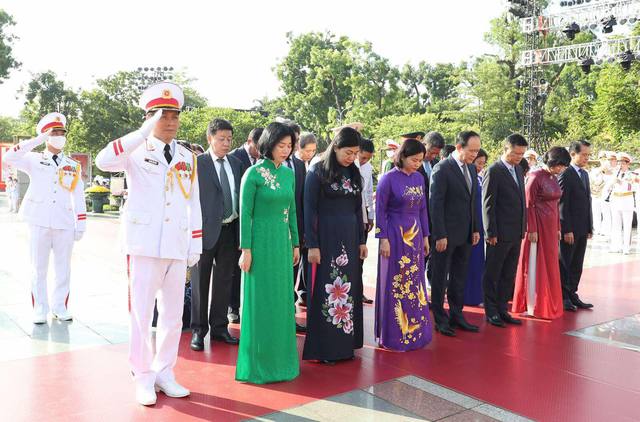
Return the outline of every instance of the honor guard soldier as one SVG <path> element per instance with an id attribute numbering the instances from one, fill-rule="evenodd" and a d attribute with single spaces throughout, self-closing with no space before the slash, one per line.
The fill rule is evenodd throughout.
<path id="1" fill-rule="evenodd" d="M 170 82 L 163 82 L 149 87 L 141 94 L 140 107 L 146 111 L 145 120 L 140 129 L 109 143 L 96 157 L 96 166 L 104 171 L 125 172 L 128 189 L 128 199 L 122 211 L 121 221 L 123 248 L 129 258 L 130 290 L 130 341 L 129 360 L 136 384 L 136 400 L 143 405 L 153 405 L 156 401 L 156 391 L 161 391 L 171 397 L 186 397 L 191 392 L 176 382 L 173 371 L 176 362 L 182 325 L 183 301 L 187 268 L 198 263 L 202 249 L 202 223 L 195 155 L 176 141 L 180 113 L 184 100 L 182 88 Z M 151 328 L 156 298 L 158 311 L 155 348 L 152 343 Z"/>
<path id="2" fill-rule="evenodd" d="M 33 273 L 31 284 L 33 313 L 33 323 L 38 324 L 46 323 L 49 306 L 47 290 L 47 272 L 50 253 L 53 251 L 55 273 L 55 282 L 51 302 L 52 317 L 64 321 L 72 320 L 72 316 L 67 309 L 70 289 L 70 262 L 74 241 L 80 240 L 86 228 L 86 206 L 80 164 L 64 154 L 63 150 L 66 140 L 66 117 L 59 113 L 50 113 L 41 119 L 36 128 L 38 135 L 34 138 L 20 142 L 5 154 L 6 162 L 29 175 L 30 183 L 19 212 L 20 218 L 29 225 L 30 259 Z M 46 147 L 41 153 L 31 151 L 44 143 Z"/>
<path id="3" fill-rule="evenodd" d="M 626 255 L 630 253 L 632 232 L 632 224 L 634 208 L 634 194 L 637 190 L 639 181 L 639 175 L 629 169 L 632 159 L 629 154 L 623 152 L 617 154 L 617 161 L 619 165 L 615 170 L 613 175 L 610 179 L 606 189 L 610 203 L 612 218 L 611 237 L 610 252 L 615 253 L 621 252 Z"/>

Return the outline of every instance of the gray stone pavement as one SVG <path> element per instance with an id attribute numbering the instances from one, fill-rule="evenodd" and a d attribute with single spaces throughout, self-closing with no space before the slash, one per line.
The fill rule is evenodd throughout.
<path id="1" fill-rule="evenodd" d="M 31 323 L 30 273 L 26 225 L 18 220 L 17 216 L 9 213 L 5 194 L 0 192 L 0 231 L 2 238 L 0 245 L 0 346 L 0 361 L 25 358 L 108 344 L 127 342 L 128 332 L 128 315 L 126 261 L 120 250 L 118 240 L 119 220 L 112 216 L 99 216 L 89 214 L 86 233 L 82 240 L 75 244 L 72 258 L 71 289 L 69 308 L 75 317 L 71 323 L 48 320 L 47 324 L 36 326 Z M 607 265 L 636 259 L 635 254 L 625 256 L 606 253 L 609 243 L 600 236 L 590 244 L 586 261 L 587 266 Z M 365 263 L 364 280 L 367 293 L 371 298 L 376 280 L 376 270 L 377 242 L 371 233 L 368 243 L 370 256 Z M 49 279 L 53 280 L 53 269 L 50 262 Z"/>

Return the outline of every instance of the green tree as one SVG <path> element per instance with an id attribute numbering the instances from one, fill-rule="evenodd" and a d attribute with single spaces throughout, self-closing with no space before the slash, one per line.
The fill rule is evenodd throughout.
<path id="1" fill-rule="evenodd" d="M 58 79 L 54 72 L 50 70 L 42 73 L 35 74 L 29 83 L 20 90 L 25 94 L 25 106 L 22 112 L 24 119 L 34 124 L 38 122 L 41 117 L 51 112 L 59 112 L 65 115 L 69 122 L 78 116 L 80 110 L 79 97 L 79 93 L 66 86 L 64 82 Z"/>
<path id="2" fill-rule="evenodd" d="M 10 32 L 10 28 L 15 25 L 15 22 L 11 15 L 10 15 L 2 9 L 0 9 L 0 85 L 8 77 L 11 70 L 20 68 L 21 64 L 15 59 L 13 49 L 14 43 L 18 38 Z"/>
<path id="3" fill-rule="evenodd" d="M 233 139 L 233 147 L 235 148 L 245 142 L 250 131 L 256 127 L 263 127 L 270 121 L 265 117 L 257 112 L 238 111 L 230 108 L 224 108 L 204 107 L 185 111 L 181 114 L 180 127 L 178 134 L 178 139 L 182 139 L 192 143 L 197 143 L 207 148 L 206 132 L 209 122 L 215 118 L 222 118 L 230 121 L 234 128 Z"/>

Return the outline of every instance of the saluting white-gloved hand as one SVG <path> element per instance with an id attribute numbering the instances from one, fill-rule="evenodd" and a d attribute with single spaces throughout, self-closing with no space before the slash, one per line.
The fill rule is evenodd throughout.
<path id="1" fill-rule="evenodd" d="M 50 129 L 45 132 L 40 134 L 35 138 L 39 145 L 46 143 L 48 140 L 52 131 L 52 129 Z"/>
<path id="2" fill-rule="evenodd" d="M 84 234 L 84 231 L 75 231 L 74 236 L 75 241 L 77 241 L 81 240 Z"/>
<path id="3" fill-rule="evenodd" d="M 150 136 L 156 124 L 160 119 L 162 115 L 163 110 L 159 109 L 149 118 L 143 123 L 139 130 L 145 139 Z"/>
<path id="4" fill-rule="evenodd" d="M 187 263 L 188 267 L 191 267 L 195 265 L 199 262 L 200 256 L 200 254 L 191 254 L 188 256 Z"/>

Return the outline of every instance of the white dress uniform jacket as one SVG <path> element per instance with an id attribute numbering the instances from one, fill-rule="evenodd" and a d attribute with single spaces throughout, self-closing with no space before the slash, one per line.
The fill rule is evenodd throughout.
<path id="1" fill-rule="evenodd" d="M 96 165 L 103 171 L 117 172 L 126 171 L 128 199 L 122 212 L 122 229 L 123 252 L 129 255 L 134 255 L 159 258 L 185 260 L 192 254 L 202 254 L 202 222 L 195 157 L 190 151 L 172 140 L 175 150 L 168 165 L 163 153 L 164 143 L 151 135 L 146 141 L 141 133 L 134 132 L 120 139 L 113 141 L 96 156 Z"/>
<path id="2" fill-rule="evenodd" d="M 37 153 L 32 151 L 40 142 L 34 138 L 19 143 L 6 153 L 4 157 L 7 163 L 28 174 L 30 178 L 30 183 L 20 209 L 20 218 L 31 225 L 54 229 L 62 229 L 78 231 L 86 231 L 86 206 L 80 164 L 62 153 L 58 154 L 58 166 L 54 161 L 51 153 L 47 150 Z M 78 175 L 76 184 L 71 191 L 69 189 L 73 182 L 76 171 Z"/>

